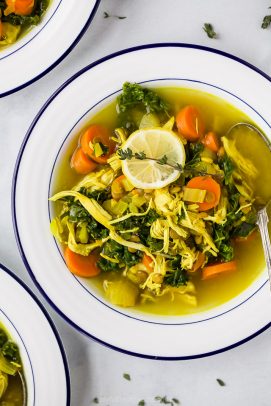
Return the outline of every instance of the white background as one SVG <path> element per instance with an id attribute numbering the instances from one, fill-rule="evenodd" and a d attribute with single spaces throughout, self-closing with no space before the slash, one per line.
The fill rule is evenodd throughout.
<path id="1" fill-rule="evenodd" d="M 271 4 L 268 0 L 102 0 L 96 16 L 81 41 L 66 59 L 49 74 L 26 89 L 0 100 L 0 261 L 22 278 L 45 304 L 53 318 L 61 335 L 68 356 L 72 385 L 72 406 L 91 406 L 93 397 L 98 397 L 100 406 L 136 406 L 141 399 L 145 400 L 147 406 L 154 406 L 160 404 L 153 397 L 166 395 L 168 399 L 178 398 L 182 406 L 269 406 L 271 402 L 271 332 L 268 330 L 251 341 L 227 352 L 207 358 L 188 361 L 155 361 L 135 358 L 113 351 L 94 342 L 78 333 L 61 319 L 39 295 L 22 262 L 16 245 L 11 218 L 11 183 L 16 158 L 23 138 L 31 122 L 43 104 L 56 88 L 81 68 L 97 59 L 120 49 L 142 44 L 158 42 L 183 42 L 214 47 L 233 54 L 248 61 L 271 76 L 271 28 L 265 30 L 261 29 L 262 18 L 271 12 L 268 8 Z M 219 39 L 209 39 L 201 28 L 205 22 L 211 22 L 219 35 Z M 110 14 L 128 17 L 122 20 L 113 17 L 104 19 L 102 14 L 106 11 Z M 216 378 L 220 378 L 227 384 L 223 387 L 218 385 Z M 131 381 L 124 380 L 123 376 L 125 372 L 130 374 Z"/>

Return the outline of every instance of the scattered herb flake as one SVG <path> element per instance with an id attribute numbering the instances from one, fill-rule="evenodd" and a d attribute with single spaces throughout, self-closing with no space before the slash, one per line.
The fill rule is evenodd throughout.
<path id="1" fill-rule="evenodd" d="M 271 22 L 271 15 L 266 15 L 263 19 L 261 27 L 264 29 L 266 29 L 270 26 Z"/>
<path id="2" fill-rule="evenodd" d="M 222 386 L 226 386 L 225 382 L 219 378 L 216 379 L 219 385 Z"/>
<path id="3" fill-rule="evenodd" d="M 145 406 L 146 405 L 145 400 L 142 400 L 138 402 L 138 406 Z"/>
<path id="4" fill-rule="evenodd" d="M 129 381 L 131 381 L 131 379 L 130 374 L 126 373 L 124 373 L 123 376 L 123 378 Z"/>
<path id="5" fill-rule="evenodd" d="M 93 403 L 98 404 L 99 402 L 99 400 L 96 396 L 93 400 Z"/>
<path id="6" fill-rule="evenodd" d="M 174 402 L 176 404 L 180 404 L 179 400 L 175 398 L 171 399 L 173 400 L 169 400 L 168 401 L 167 396 L 160 397 L 162 396 L 157 396 L 154 398 L 157 402 L 158 400 L 160 404 L 167 404 L 173 406 L 174 406 Z"/>
<path id="7" fill-rule="evenodd" d="M 217 35 L 215 31 L 214 30 L 213 25 L 209 23 L 205 23 L 203 27 L 203 29 L 206 33 L 208 37 L 212 39 L 216 39 L 217 37 Z"/>
<path id="8" fill-rule="evenodd" d="M 113 17 L 119 19 L 126 19 L 127 17 L 125 16 L 111 15 L 107 12 L 104 12 L 103 15 L 104 18 L 108 18 Z"/>

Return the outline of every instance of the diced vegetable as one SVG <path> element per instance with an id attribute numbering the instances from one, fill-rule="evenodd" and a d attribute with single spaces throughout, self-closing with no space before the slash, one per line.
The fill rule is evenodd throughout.
<path id="1" fill-rule="evenodd" d="M 230 261 L 228 262 L 220 263 L 207 266 L 203 268 L 202 273 L 202 280 L 206 280 L 228 272 L 236 271 L 237 267 L 236 261 Z"/>
<path id="2" fill-rule="evenodd" d="M 77 173 L 82 174 L 87 174 L 95 170 L 97 166 L 97 163 L 96 163 L 92 160 L 83 152 L 82 148 L 77 148 L 74 152 L 71 159 L 71 166 Z"/>
<path id="3" fill-rule="evenodd" d="M 140 122 L 139 128 L 151 128 L 160 127 L 161 124 L 160 123 L 159 117 L 155 114 L 153 113 L 146 113 L 142 118 Z"/>
<path id="4" fill-rule="evenodd" d="M 183 200 L 185 201 L 197 203 L 202 203 L 206 200 L 205 199 L 207 191 L 208 190 L 196 189 L 188 187 L 185 187 L 184 189 Z"/>
<path id="5" fill-rule="evenodd" d="M 6 358 L 3 354 L 1 350 L 0 352 L 0 371 L 5 373 L 9 375 L 15 375 L 18 370 L 18 366 L 17 366 L 6 359 Z"/>
<path id="6" fill-rule="evenodd" d="M 21 27 L 19 26 L 15 26 L 7 22 L 2 22 L 1 27 L 2 34 L 0 37 L 0 45 L 8 45 L 12 44 L 16 41 L 21 30 Z"/>
<path id="7" fill-rule="evenodd" d="M 218 153 L 220 146 L 220 144 L 217 136 L 213 131 L 209 131 L 204 137 L 202 141 L 203 145 L 215 153 Z"/>
<path id="8" fill-rule="evenodd" d="M 13 13 L 24 16 L 31 14 L 34 8 L 35 2 L 34 0 L 6 0 L 7 8 L 4 10 L 4 14 L 7 15 Z"/>
<path id="9" fill-rule="evenodd" d="M 65 259 L 67 266 L 72 273 L 78 276 L 83 277 L 93 277 L 98 275 L 101 271 L 99 267 L 97 266 L 97 262 L 99 258 L 99 254 L 95 251 L 87 256 L 83 256 L 72 251 L 67 247 L 64 254 Z"/>
<path id="10" fill-rule="evenodd" d="M 98 163 L 105 164 L 114 151 L 116 143 L 112 139 L 111 133 L 106 127 L 99 125 L 93 125 L 88 128 L 85 131 L 82 135 L 80 139 L 80 143 L 83 151 L 93 160 Z M 99 153 L 102 152 L 102 154 Z"/>
<path id="11" fill-rule="evenodd" d="M 0 402 L 1 400 L 1 399 L 5 393 L 8 386 L 8 375 L 5 373 L 1 371 L 0 372 Z"/>
<path id="12" fill-rule="evenodd" d="M 195 106 L 189 105 L 180 110 L 176 117 L 176 123 L 178 130 L 178 132 L 188 140 L 193 142 L 196 141 L 202 137 L 204 132 L 205 126 L 204 122 L 198 109 Z"/>
<path id="13" fill-rule="evenodd" d="M 112 304 L 117 305 L 124 307 L 130 307 L 135 306 L 139 294 L 139 290 L 137 286 L 128 280 L 122 279 L 118 281 L 108 282 L 105 285 L 105 292 L 106 296 Z"/>
<path id="14" fill-rule="evenodd" d="M 221 193 L 221 189 L 220 186 L 212 177 L 208 176 L 202 176 L 198 177 L 195 177 L 190 180 L 185 187 L 190 188 L 201 189 L 206 191 L 206 195 L 205 200 L 203 203 L 198 203 L 200 212 L 201 211 L 205 211 L 217 206 L 219 202 Z"/>

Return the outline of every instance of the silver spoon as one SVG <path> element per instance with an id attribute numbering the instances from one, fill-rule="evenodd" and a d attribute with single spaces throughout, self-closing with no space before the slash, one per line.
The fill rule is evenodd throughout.
<path id="1" fill-rule="evenodd" d="M 268 227 L 269 218 L 267 212 L 267 208 L 271 201 L 270 197 L 267 202 L 266 200 L 265 204 L 257 207 L 258 208 L 257 215 L 257 223 L 260 233 L 262 241 L 265 259 L 268 271 L 270 287 L 271 290 L 271 247 L 269 234 Z M 266 137 L 258 128 L 251 124 L 243 122 L 239 122 L 231 127 L 228 131 L 226 135 L 228 137 L 232 130 L 238 127 L 244 126 L 255 132 L 265 143 L 268 147 L 271 152 L 271 146 Z M 271 184 L 270 187 L 271 189 Z"/>

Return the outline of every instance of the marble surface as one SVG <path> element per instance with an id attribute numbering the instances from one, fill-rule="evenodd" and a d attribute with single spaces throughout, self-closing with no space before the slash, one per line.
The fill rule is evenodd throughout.
<path id="1" fill-rule="evenodd" d="M 271 404 L 271 334 L 269 330 L 245 344 L 227 352 L 207 358 L 185 361 L 154 361 L 131 357 L 108 349 L 80 334 L 64 322 L 50 307 L 40 295 L 24 267 L 16 245 L 11 218 L 11 183 L 16 158 L 23 138 L 35 115 L 53 91 L 75 72 L 91 62 L 120 49 L 142 44 L 158 42 L 183 42 L 213 47 L 233 54 L 248 61 L 271 76 L 271 28 L 265 30 L 261 29 L 262 18 L 271 12 L 268 8 L 271 4 L 268 0 L 172 0 L 102 0 L 96 16 L 84 36 L 67 58 L 55 69 L 37 82 L 21 91 L 0 100 L 0 193 L 1 199 L 0 222 L 0 261 L 21 277 L 43 302 L 54 320 L 61 336 L 66 350 L 70 368 L 72 391 L 72 406 L 92 406 L 94 397 L 98 397 L 100 406 L 136 406 L 140 400 L 144 399 L 147 406 L 158 405 L 159 401 L 153 398 L 157 396 L 179 399 L 181 406 L 267 406 Z M 205 22 L 211 22 L 218 34 L 218 39 L 209 39 L 201 28 Z M 112 17 L 104 19 L 103 12 L 128 17 L 124 19 Z M 130 373 L 131 381 L 123 379 L 123 373 Z M 217 378 L 223 379 L 227 386 L 219 386 Z"/>

